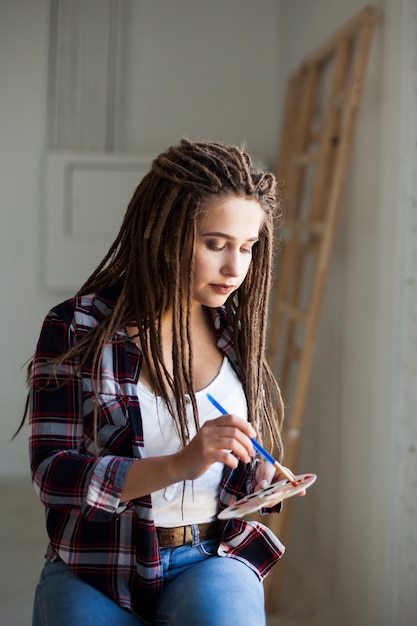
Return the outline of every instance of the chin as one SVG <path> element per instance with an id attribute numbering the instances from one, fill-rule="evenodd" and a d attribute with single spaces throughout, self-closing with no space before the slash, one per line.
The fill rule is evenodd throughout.
<path id="1" fill-rule="evenodd" d="M 224 306 L 227 301 L 233 296 L 229 295 L 227 296 L 220 296 L 213 298 L 209 299 L 211 300 L 211 304 L 206 305 L 212 308 L 216 308 Z"/>
<path id="2" fill-rule="evenodd" d="M 204 298 L 195 298 L 194 301 L 203 306 L 210 308 L 218 308 L 223 306 L 226 302 L 230 296 L 222 296 L 218 295 Z"/>

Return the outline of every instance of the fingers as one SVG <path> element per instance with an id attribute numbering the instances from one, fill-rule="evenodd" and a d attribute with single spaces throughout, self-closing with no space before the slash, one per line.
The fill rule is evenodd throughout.
<path id="1" fill-rule="evenodd" d="M 233 415 L 225 415 L 205 423 L 191 441 L 177 456 L 185 477 L 190 480 L 198 478 L 216 461 L 235 469 L 238 464 L 239 459 L 248 464 L 255 454 L 251 440 L 255 433 L 251 425 L 243 419 Z"/>
<path id="2" fill-rule="evenodd" d="M 205 423 L 200 431 L 200 435 L 213 450 L 217 451 L 218 456 L 218 460 L 234 467 L 238 464 L 231 453 L 235 455 L 245 463 L 249 463 L 255 454 L 251 439 L 255 435 L 255 431 L 249 423 L 238 417 L 233 415 L 227 415 Z"/>
<path id="3" fill-rule="evenodd" d="M 236 429 L 241 432 L 245 434 L 248 438 L 253 438 L 256 436 L 256 432 L 250 423 L 243 419 L 233 414 L 228 414 L 230 415 L 225 415 L 205 423 L 205 426 L 214 426 L 218 428 L 226 427 Z"/>
<path id="4" fill-rule="evenodd" d="M 255 492 L 265 488 L 269 486 L 273 482 L 275 482 L 276 471 L 273 465 L 269 463 L 265 462 L 259 462 L 256 472 L 256 483 Z"/>

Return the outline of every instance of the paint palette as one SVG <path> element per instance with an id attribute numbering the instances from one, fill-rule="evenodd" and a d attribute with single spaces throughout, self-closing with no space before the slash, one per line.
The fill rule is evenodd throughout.
<path id="1" fill-rule="evenodd" d="M 264 507 L 268 508 L 287 498 L 294 496 L 298 494 L 313 484 L 318 477 L 314 474 L 302 474 L 294 477 L 298 485 L 293 485 L 287 480 L 282 480 L 247 496 L 239 500 L 219 513 L 218 519 L 241 518 Z"/>

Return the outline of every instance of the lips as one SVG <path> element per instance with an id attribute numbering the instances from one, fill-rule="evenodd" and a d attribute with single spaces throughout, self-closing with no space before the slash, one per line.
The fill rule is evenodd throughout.
<path id="1" fill-rule="evenodd" d="M 211 284 L 212 288 L 219 294 L 224 295 L 228 295 L 233 292 L 236 288 L 234 285 L 216 284 Z"/>

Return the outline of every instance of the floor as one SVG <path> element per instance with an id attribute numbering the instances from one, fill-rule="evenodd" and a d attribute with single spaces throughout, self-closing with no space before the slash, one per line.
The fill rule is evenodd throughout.
<path id="1" fill-rule="evenodd" d="M 42 508 L 28 479 L 2 479 L 0 483 L 0 495 L 3 513 L 0 531 L 0 545 L 2 581 L 0 588 L 0 623 L 4 626 L 30 626 L 33 592 L 37 582 L 45 548 L 47 542 L 44 528 Z M 282 599 L 279 612 L 268 617 L 268 626 L 339 626 L 326 607 L 326 598 L 320 593 L 309 588 L 300 573 L 292 572 L 290 567 L 286 565 L 285 572 L 285 579 L 282 585 Z"/>

